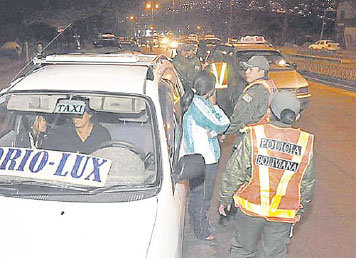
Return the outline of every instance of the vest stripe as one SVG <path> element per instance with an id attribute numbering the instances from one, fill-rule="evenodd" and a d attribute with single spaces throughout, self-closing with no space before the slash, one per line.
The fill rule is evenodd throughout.
<path id="1" fill-rule="evenodd" d="M 305 170 L 309 162 L 313 144 L 313 136 L 308 133 L 294 129 L 283 129 L 286 135 L 285 138 L 280 139 L 279 129 L 270 125 L 258 125 L 251 128 L 250 136 L 252 141 L 252 175 L 249 184 L 241 190 L 237 191 L 234 197 L 235 202 L 245 214 L 252 216 L 258 216 L 263 217 L 271 221 L 276 221 L 293 223 L 298 210 L 299 197 L 295 200 L 291 201 L 287 200 L 283 204 L 285 208 L 279 208 L 283 200 L 295 192 L 299 195 L 299 186 Z M 275 191 L 270 204 L 271 187 L 274 187 Z M 270 176 L 281 176 L 277 184 L 275 177 L 270 180 Z M 292 187 L 290 184 L 294 175 L 297 175 L 293 182 Z M 270 159 L 277 160 L 278 167 Z M 260 198 L 253 196 L 259 191 Z M 292 147 L 289 149 L 281 149 L 284 147 Z M 267 139 L 271 141 L 267 146 Z M 274 142 L 277 146 L 271 146 Z M 274 179 L 274 183 L 269 182 Z M 262 161 L 263 156 L 266 160 Z M 268 133 L 268 139 L 265 138 Z M 294 165 L 290 168 L 288 165 Z"/>
<path id="2" fill-rule="evenodd" d="M 214 62 L 212 65 L 212 71 L 215 77 L 216 77 L 216 81 L 215 88 L 218 89 L 223 89 L 228 87 L 228 84 L 223 84 L 227 82 L 227 63 L 223 62 L 222 65 L 220 75 L 218 73 L 217 66 Z"/>
<path id="3" fill-rule="evenodd" d="M 260 169 L 259 173 L 260 183 L 260 188 L 261 204 L 264 210 L 268 210 L 269 206 L 269 196 L 270 190 L 268 166 L 261 166 Z M 257 139 L 259 139 L 264 137 L 265 139 L 265 135 L 263 126 L 255 126 L 255 131 Z M 259 154 L 267 155 L 267 149 L 261 148 L 257 145 L 258 153 Z"/>
<path id="4" fill-rule="evenodd" d="M 276 211 L 280 203 L 282 195 L 283 196 L 285 196 L 288 184 L 295 173 L 296 172 L 288 171 L 286 170 L 283 175 L 278 185 L 276 194 L 274 198 L 272 200 L 271 207 L 271 211 Z M 309 135 L 305 132 L 301 132 L 297 144 L 302 147 L 302 153 L 299 157 L 299 155 L 293 155 L 292 162 L 297 162 L 299 166 L 300 164 L 303 156 L 305 152 L 305 147 L 307 146 L 308 140 Z"/>

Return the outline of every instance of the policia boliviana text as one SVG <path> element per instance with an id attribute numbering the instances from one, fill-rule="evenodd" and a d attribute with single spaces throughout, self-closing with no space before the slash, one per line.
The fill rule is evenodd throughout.
<path id="1" fill-rule="evenodd" d="M 270 123 L 257 125 L 248 127 L 248 131 L 243 134 L 241 142 L 227 163 L 227 167 L 223 174 L 220 193 L 220 203 L 219 213 L 226 216 L 225 208 L 230 211 L 232 200 L 237 208 L 235 219 L 233 237 L 231 241 L 231 257 L 285 257 L 293 225 L 299 221 L 301 215 L 308 206 L 311 200 L 315 182 L 315 176 L 313 166 L 313 135 L 290 126 L 300 115 L 300 103 L 293 92 L 282 91 L 274 94 L 271 101 L 271 109 L 272 113 Z M 257 248 L 257 242 L 261 237 L 261 246 Z"/>

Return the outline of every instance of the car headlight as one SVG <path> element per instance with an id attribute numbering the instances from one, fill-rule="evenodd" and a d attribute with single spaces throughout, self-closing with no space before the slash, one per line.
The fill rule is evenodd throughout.
<path id="1" fill-rule="evenodd" d="M 309 92 L 309 88 L 307 87 L 301 87 L 297 89 L 296 92 L 298 94 L 310 93 Z"/>
<path id="2" fill-rule="evenodd" d="M 282 59 L 278 61 L 278 65 L 281 66 L 286 66 L 287 64 L 285 60 L 283 59 Z"/>
<path id="3" fill-rule="evenodd" d="M 168 38 L 163 38 L 161 42 L 163 44 L 168 44 L 169 41 Z"/>

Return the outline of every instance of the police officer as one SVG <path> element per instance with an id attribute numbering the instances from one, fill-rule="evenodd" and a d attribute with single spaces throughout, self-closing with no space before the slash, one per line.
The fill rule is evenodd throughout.
<path id="1" fill-rule="evenodd" d="M 216 51 L 212 58 L 212 63 L 205 68 L 215 75 L 216 81 L 215 86 L 217 90 L 217 103 L 224 111 L 227 116 L 231 117 L 234 109 L 235 100 L 241 93 L 246 84 L 245 80 L 236 72 L 235 68 L 230 55 L 221 51 Z"/>
<path id="2" fill-rule="evenodd" d="M 230 134 L 235 133 L 237 136 L 236 147 L 241 140 L 241 133 L 244 127 L 255 124 L 263 124 L 268 122 L 268 112 L 270 95 L 277 91 L 276 87 L 273 81 L 268 79 L 269 64 L 266 58 L 262 56 L 253 56 L 246 62 L 240 62 L 241 66 L 245 69 L 245 76 L 246 80 L 249 84 L 243 91 L 239 97 L 235 106 L 233 114 L 231 118 L 231 124 L 229 128 L 226 132 L 226 134 Z"/>
<path id="3" fill-rule="evenodd" d="M 313 168 L 313 135 L 290 126 L 300 115 L 300 103 L 293 92 L 281 91 L 272 96 L 271 104 L 272 116 L 269 124 L 251 126 L 244 135 L 241 144 L 233 154 L 228 163 L 222 179 L 220 194 L 220 202 L 219 213 L 226 216 L 225 209 L 230 210 L 232 197 L 237 208 L 233 237 L 231 241 L 231 257 L 285 257 L 292 230 L 293 225 L 299 221 L 302 213 L 306 210 L 311 200 L 315 182 L 315 176 Z M 257 242 L 261 237 L 261 247 L 257 247 Z"/>
<path id="4" fill-rule="evenodd" d="M 185 90 L 191 90 L 193 85 L 194 79 L 198 73 L 202 70 L 201 64 L 195 53 L 195 46 L 192 44 L 180 44 L 177 49 L 177 55 L 173 58 L 172 62 L 179 76 Z"/>
<path id="5" fill-rule="evenodd" d="M 186 56 L 187 62 L 188 60 L 187 76 L 189 87 L 192 88 L 195 77 L 202 71 L 202 67 L 201 63 L 199 59 L 196 55 L 196 48 L 194 44 L 185 44 Z"/>
<path id="6" fill-rule="evenodd" d="M 207 47 L 206 40 L 200 40 L 198 44 L 197 52 L 197 56 L 201 62 L 205 62 L 208 52 L 207 54 Z"/>

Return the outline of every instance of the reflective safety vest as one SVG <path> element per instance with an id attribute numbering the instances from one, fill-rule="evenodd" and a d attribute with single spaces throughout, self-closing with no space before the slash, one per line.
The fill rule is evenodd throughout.
<path id="1" fill-rule="evenodd" d="M 270 95 L 270 98 L 272 94 L 278 91 L 278 90 L 273 80 L 257 80 L 245 87 L 246 88 L 242 91 L 245 92 L 250 88 L 255 85 L 261 85 L 265 88 L 266 88 Z M 269 123 L 269 114 L 267 113 L 255 124 L 248 125 L 251 126 L 259 124 L 265 124 Z M 268 103 L 268 107 L 270 107 L 270 99 L 269 97 Z"/>
<path id="2" fill-rule="evenodd" d="M 287 128 L 281 128 L 268 124 L 250 127 L 250 134 L 252 150 L 252 175 L 249 183 L 238 190 L 234 196 L 235 203 L 246 215 L 264 218 L 270 221 L 295 223 L 296 214 L 301 206 L 300 203 L 300 185 L 305 171 L 310 162 L 310 159 L 313 152 L 313 142 L 314 136 L 299 129 Z"/>
<path id="3" fill-rule="evenodd" d="M 223 89 L 228 88 L 227 71 L 228 67 L 227 63 L 223 62 L 216 62 L 211 64 L 212 69 L 212 73 L 214 74 L 216 78 L 216 82 L 215 87 L 217 89 Z"/>

